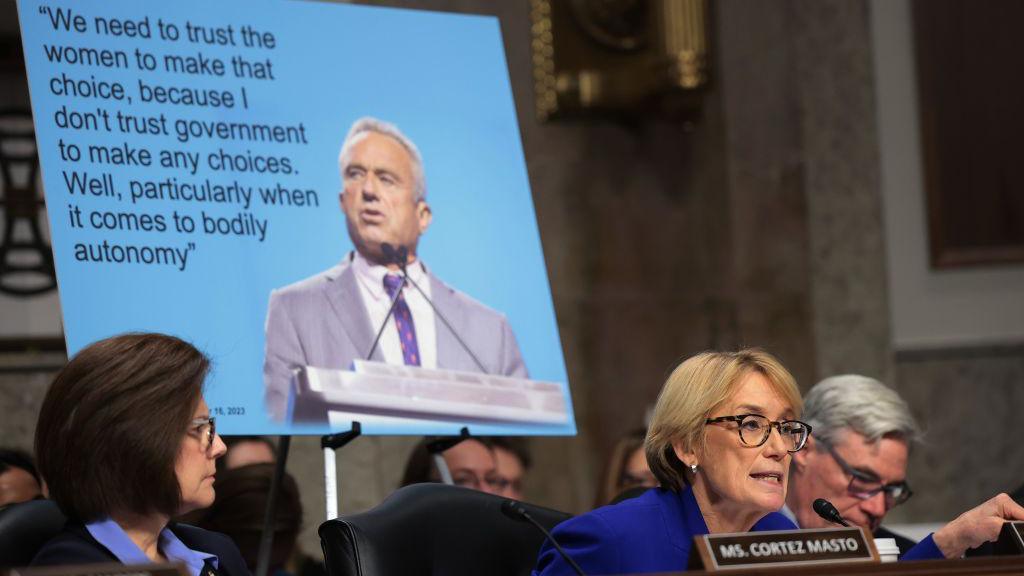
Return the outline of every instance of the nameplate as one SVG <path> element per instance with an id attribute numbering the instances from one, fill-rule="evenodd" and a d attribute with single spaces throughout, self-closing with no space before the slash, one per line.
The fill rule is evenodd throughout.
<path id="1" fill-rule="evenodd" d="M 860 528 L 826 528 L 828 529 L 772 531 L 701 535 L 694 539 L 705 571 L 710 571 L 753 567 L 769 565 L 776 566 L 841 563 L 878 562 L 879 557 L 872 538 Z"/>
<path id="2" fill-rule="evenodd" d="M 994 547 L 994 551 L 996 555 L 1019 555 L 1024 554 L 1024 521 L 1008 521 L 1003 524 L 1001 531 Z"/>
<path id="3" fill-rule="evenodd" d="M 130 565 L 116 563 L 104 564 L 95 564 L 72 565 L 18 568 L 10 570 L 10 576 L 189 576 L 189 572 L 183 563 L 169 563 Z"/>

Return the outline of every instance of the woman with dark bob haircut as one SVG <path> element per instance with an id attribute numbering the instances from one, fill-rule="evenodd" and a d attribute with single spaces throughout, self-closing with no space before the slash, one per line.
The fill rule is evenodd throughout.
<path id="1" fill-rule="evenodd" d="M 69 519 L 62 533 L 43 545 L 32 565 L 49 565 L 120 562 L 127 564 L 182 561 L 194 576 L 204 572 L 228 576 L 248 576 L 248 571 L 236 546 L 226 536 L 169 521 L 172 517 L 213 504 L 215 462 L 226 450 L 201 392 L 210 364 L 203 354 L 183 340 L 168 335 L 135 333 L 104 339 L 83 349 L 58 373 L 44 400 L 37 425 L 35 444 L 39 470 L 53 498 Z"/>

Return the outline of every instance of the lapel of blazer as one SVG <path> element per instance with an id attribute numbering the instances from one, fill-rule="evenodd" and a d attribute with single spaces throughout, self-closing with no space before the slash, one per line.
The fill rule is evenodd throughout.
<path id="1" fill-rule="evenodd" d="M 439 317 L 435 313 L 435 325 L 437 352 L 437 364 L 440 369 L 466 369 L 476 371 L 477 369 L 454 335 Z M 428 272 L 431 290 L 431 297 L 436 307 L 445 317 L 464 340 L 471 345 L 472 341 L 468 333 L 465 318 L 465 311 L 455 297 L 452 289 L 436 278 L 433 274 Z"/>
<path id="2" fill-rule="evenodd" d="M 679 493 L 666 490 L 662 491 L 664 496 L 672 505 L 666 508 L 672 510 L 668 523 L 668 528 L 671 540 L 674 545 L 683 550 L 690 550 L 694 536 L 708 534 L 708 530 L 704 518 L 690 486 L 684 486 Z"/>
<path id="3" fill-rule="evenodd" d="M 375 335 L 353 271 L 349 261 L 340 266 L 338 273 L 327 276 L 326 295 L 337 320 L 355 349 L 354 358 L 362 359 L 369 350 Z M 371 359 L 383 362 L 384 358 L 378 345 Z"/>

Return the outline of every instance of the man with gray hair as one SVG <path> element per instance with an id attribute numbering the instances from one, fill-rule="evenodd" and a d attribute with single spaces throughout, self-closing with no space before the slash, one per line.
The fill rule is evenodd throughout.
<path id="1" fill-rule="evenodd" d="M 848 375 L 828 378 L 814 386 L 806 396 L 802 419 L 813 428 L 803 450 L 793 454 L 786 503 L 782 510 L 802 528 L 830 527 L 829 522 L 817 516 L 811 507 L 814 500 L 820 497 L 830 501 L 847 522 L 867 528 L 877 537 L 896 537 L 902 559 L 956 558 L 962 556 L 967 550 L 995 540 L 1005 520 L 1024 520 L 1024 509 L 1004 492 L 961 514 L 915 545 L 909 540 L 882 529 L 880 525 L 886 513 L 909 498 L 911 493 L 906 481 L 906 467 L 910 447 L 919 440 L 920 431 L 906 404 L 897 393 L 876 380 L 861 376 Z"/>
<path id="2" fill-rule="evenodd" d="M 266 405 L 273 420 L 288 420 L 291 371 L 300 365 L 349 370 L 353 360 L 368 355 L 379 327 L 385 328 L 371 359 L 389 363 L 527 377 L 527 372 L 515 338 L 506 317 L 439 281 L 418 258 L 418 241 L 432 221 L 432 211 L 426 200 L 426 183 L 421 155 L 415 144 L 394 125 L 368 116 L 353 123 L 338 155 L 342 184 L 339 201 L 354 249 L 338 265 L 304 280 L 272 292 L 267 312 L 264 375 Z M 402 267 L 416 287 L 402 284 L 399 273 Z M 387 317 L 394 299 L 394 315 Z"/>
<path id="3" fill-rule="evenodd" d="M 832 502 L 847 522 L 867 528 L 878 537 L 895 537 L 902 553 L 914 545 L 912 541 L 887 531 L 879 526 L 888 511 L 907 500 L 912 494 L 906 480 L 907 460 L 911 446 L 920 439 L 920 430 L 907 405 L 896 392 L 875 379 L 856 375 L 843 375 L 823 379 L 806 394 L 802 419 L 813 428 L 804 450 L 793 454 L 785 511 L 803 528 L 816 528 L 832 526 L 813 511 L 812 504 L 818 497 Z"/>

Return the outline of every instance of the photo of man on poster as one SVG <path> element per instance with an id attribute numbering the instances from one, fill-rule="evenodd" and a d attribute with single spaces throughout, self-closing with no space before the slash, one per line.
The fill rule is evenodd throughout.
<path id="1" fill-rule="evenodd" d="M 403 365 L 479 372 L 524 378 L 528 375 L 514 334 L 505 316 L 438 280 L 416 254 L 419 241 L 430 225 L 433 213 L 427 201 L 423 162 L 417 146 L 393 124 L 365 116 L 352 124 L 338 157 L 343 187 L 339 197 L 353 249 L 338 265 L 299 282 L 272 291 L 267 312 L 264 367 L 265 405 L 273 421 L 286 419 L 293 369 L 304 366 L 350 370 L 353 360 L 366 358 L 382 325 L 383 332 L 369 359 Z M 402 287 L 401 261 L 410 280 Z M 397 292 L 397 301 L 390 318 L 387 313 Z"/>

